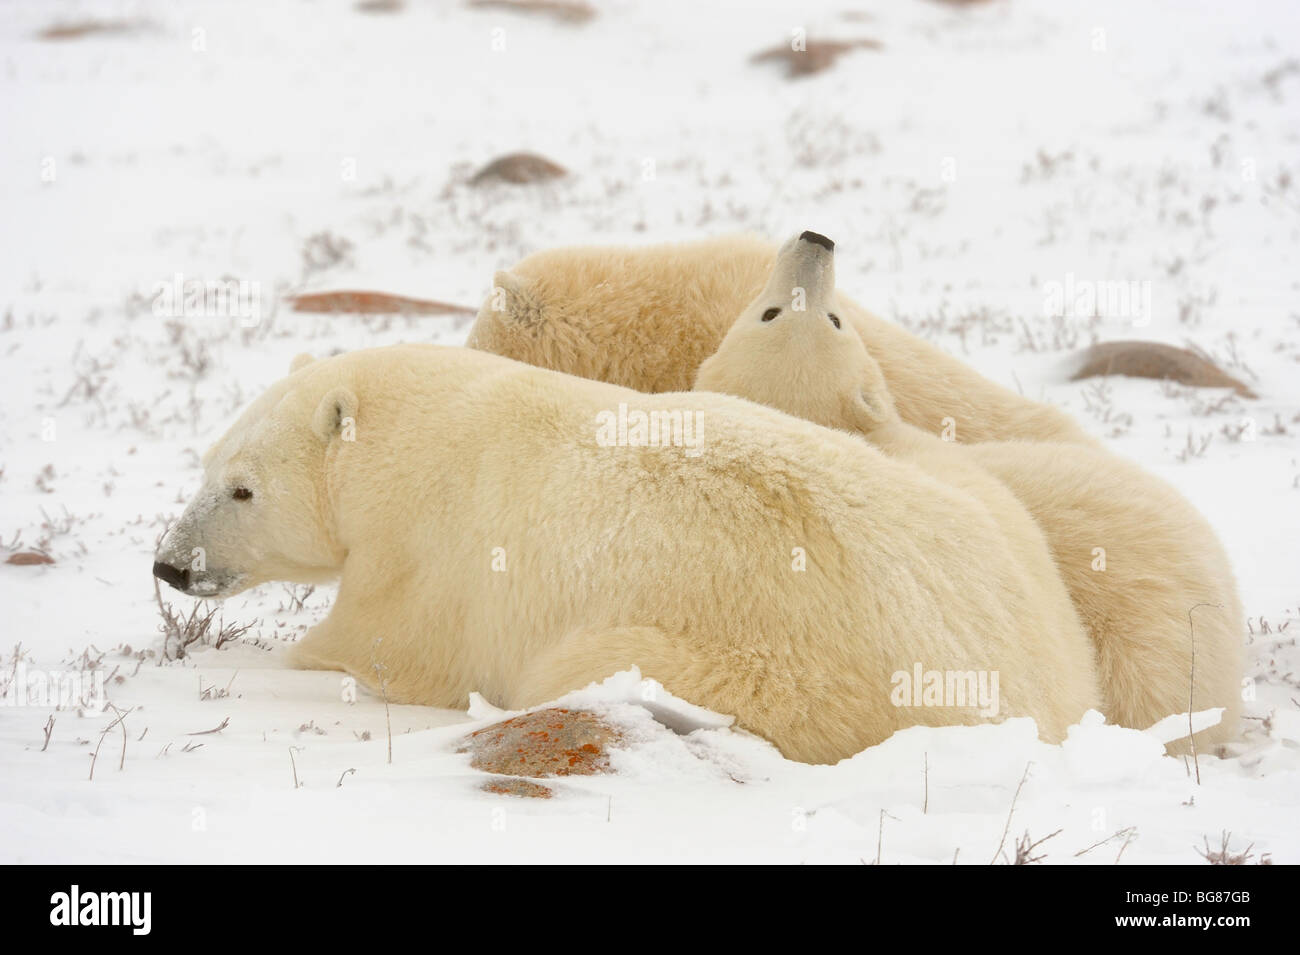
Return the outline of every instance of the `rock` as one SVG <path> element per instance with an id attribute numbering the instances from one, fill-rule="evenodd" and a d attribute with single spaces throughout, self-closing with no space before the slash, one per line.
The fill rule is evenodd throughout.
<path id="1" fill-rule="evenodd" d="M 38 39 L 49 41 L 63 41 L 84 38 L 90 36 L 99 36 L 122 35 L 140 32 L 151 26 L 144 20 L 107 20 L 85 19 L 54 24 L 36 33 Z"/>
<path id="2" fill-rule="evenodd" d="M 595 17 L 597 10 L 581 0 L 470 0 L 468 5 L 472 7 L 503 10 L 508 12 L 546 16 L 563 23 L 574 24 L 584 23 Z"/>
<path id="3" fill-rule="evenodd" d="M 476 173 L 470 180 L 471 185 L 480 185 L 493 181 L 520 184 L 541 182 L 565 176 L 568 172 L 563 167 L 539 155 L 525 152 L 506 154 L 490 162 Z"/>
<path id="4" fill-rule="evenodd" d="M 481 790 L 489 793 L 527 798 L 549 799 L 554 795 L 553 790 L 544 785 L 516 777 L 495 777 L 486 781 L 480 786 Z"/>
<path id="5" fill-rule="evenodd" d="M 1117 341 L 1095 344 L 1085 351 L 1079 369 L 1071 376 L 1072 381 L 1091 377 L 1113 375 L 1170 380 L 1196 387 L 1232 388 L 1242 398 L 1258 398 L 1256 394 L 1242 382 L 1222 371 L 1205 356 L 1195 351 L 1159 343 L 1139 341 Z"/>
<path id="6" fill-rule="evenodd" d="M 830 68 L 841 55 L 857 49 L 879 50 L 883 47 L 878 41 L 867 39 L 841 41 L 836 40 L 820 41 L 807 41 L 803 50 L 795 50 L 787 43 L 753 54 L 750 62 L 757 63 L 776 61 L 786 64 L 786 78 L 794 78 L 816 74 Z"/>
<path id="7" fill-rule="evenodd" d="M 404 9 L 405 3 L 401 0 L 364 0 L 353 5 L 358 12 L 377 14 L 399 13 Z"/>
<path id="8" fill-rule="evenodd" d="M 55 561 L 47 555 L 36 551 L 22 551 L 13 553 L 7 558 L 6 563 L 14 565 L 34 565 L 53 564 Z"/>
<path id="9" fill-rule="evenodd" d="M 622 733 L 590 711 L 546 708 L 502 721 L 476 731 L 468 736 L 457 751 L 470 753 L 472 768 L 500 775 L 538 778 L 605 773 L 609 771 L 608 750 L 622 742 Z"/>
<path id="10" fill-rule="evenodd" d="M 299 295 L 290 298 L 295 312 L 374 314 L 407 314 L 430 315 L 453 314 L 475 314 L 478 310 L 472 307 L 368 291 L 333 291 Z"/>

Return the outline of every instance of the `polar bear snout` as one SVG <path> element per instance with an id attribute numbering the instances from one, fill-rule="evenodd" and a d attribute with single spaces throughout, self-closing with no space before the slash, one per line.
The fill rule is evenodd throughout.
<path id="1" fill-rule="evenodd" d="M 820 246 L 829 252 L 833 252 L 835 247 L 834 242 L 825 236 L 812 231 L 805 231 L 799 236 L 799 240 L 813 243 Z"/>
<path id="2" fill-rule="evenodd" d="M 153 567 L 153 576 L 186 595 L 202 599 L 211 599 L 220 600 L 239 590 L 247 582 L 247 575 L 227 573 L 211 573 L 204 571 L 196 571 L 191 568 L 179 568 L 167 562 L 155 560 Z"/>
<path id="3" fill-rule="evenodd" d="M 779 250 L 766 286 L 760 297 L 772 304 L 784 298 L 786 307 L 797 313 L 808 312 L 823 313 L 830 302 L 835 290 L 834 252 L 835 243 L 823 234 L 808 230 L 789 236 Z"/>
<path id="4" fill-rule="evenodd" d="M 154 561 L 152 570 L 153 576 L 179 591 L 188 593 L 190 573 L 188 568 L 181 569 L 160 561 Z"/>

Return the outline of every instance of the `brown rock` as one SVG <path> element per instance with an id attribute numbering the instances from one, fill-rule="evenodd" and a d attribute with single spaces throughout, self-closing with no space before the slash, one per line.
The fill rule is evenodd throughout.
<path id="1" fill-rule="evenodd" d="M 1258 398 L 1248 386 L 1220 369 L 1205 356 L 1195 351 L 1159 343 L 1138 341 L 1099 342 L 1084 353 L 1082 364 L 1070 380 L 1078 380 L 1091 377 L 1113 375 L 1171 380 L 1191 386 L 1231 388 L 1242 398 Z"/>
<path id="2" fill-rule="evenodd" d="M 823 41 L 807 41 L 805 50 L 793 50 L 789 42 L 754 54 L 750 62 L 757 63 L 774 61 L 786 64 L 786 78 L 794 78 L 816 74 L 830 68 L 841 55 L 857 49 L 879 50 L 883 46 L 872 38 L 842 41 L 831 40 Z"/>
<path id="3" fill-rule="evenodd" d="M 401 12 L 405 6 L 404 0 L 363 0 L 354 4 L 356 11 L 367 13 L 384 14 Z"/>
<path id="4" fill-rule="evenodd" d="M 557 21 L 572 24 L 584 23 L 595 17 L 597 10 L 581 0 L 469 0 L 468 6 L 479 8 L 497 9 L 509 12 L 547 16 Z"/>
<path id="5" fill-rule="evenodd" d="M 34 565 L 53 564 L 54 560 L 46 554 L 34 551 L 22 551 L 13 553 L 7 558 L 6 563 L 16 565 Z"/>
<path id="6" fill-rule="evenodd" d="M 49 41 L 64 41 L 93 36 L 122 35 L 141 31 L 148 26 L 144 21 L 134 20 L 108 20 L 87 19 L 53 24 L 37 33 L 37 39 Z"/>
<path id="7" fill-rule="evenodd" d="M 589 711 L 548 708 L 505 720 L 474 732 L 467 737 L 458 751 L 471 753 L 471 765 L 476 769 L 502 775 L 542 778 L 555 776 L 588 775 L 609 772 L 608 750 L 622 741 L 621 732 Z"/>
<path id="8" fill-rule="evenodd" d="M 476 173 L 469 181 L 473 186 L 495 181 L 516 184 L 524 184 L 546 181 L 564 176 L 568 173 L 563 167 L 539 155 L 525 152 L 506 154 L 490 162 Z"/>
<path id="9" fill-rule="evenodd" d="M 290 298 L 295 312 L 374 314 L 411 314 L 430 315 L 453 314 L 476 314 L 476 308 L 369 291 L 334 291 L 299 295 Z"/>
<path id="10" fill-rule="evenodd" d="M 548 799 L 553 797 L 553 790 L 544 785 L 516 777 L 495 777 L 484 782 L 480 787 L 483 791 L 496 794 L 530 798 Z"/>

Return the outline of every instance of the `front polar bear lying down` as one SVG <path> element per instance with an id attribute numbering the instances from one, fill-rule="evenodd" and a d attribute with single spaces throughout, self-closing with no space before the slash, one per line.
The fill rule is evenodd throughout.
<path id="1" fill-rule="evenodd" d="M 894 408 L 880 368 L 856 336 L 847 334 L 832 320 L 833 242 L 807 233 L 783 246 L 768 286 L 739 317 L 715 355 L 701 365 L 695 388 L 745 397 L 831 427 L 859 432 L 888 455 L 918 464 L 939 479 L 969 490 L 972 469 L 1009 490 L 1043 530 L 1052 553 L 1042 564 L 1063 579 L 1098 654 L 1107 719 L 1142 730 L 1166 716 L 1196 708 L 1224 707 L 1222 722 L 1195 735 L 1199 747 L 1235 737 L 1240 706 L 1242 612 L 1226 554 L 1205 519 L 1168 485 L 1102 449 L 1074 444 L 1015 442 L 957 445 L 904 423 Z M 801 287 L 806 309 L 791 308 L 791 288 Z M 1195 639 L 1195 688 L 1191 686 L 1193 634 Z"/>
<path id="2" fill-rule="evenodd" d="M 1006 550 L 1001 527 L 966 496 L 855 439 L 730 396 L 688 393 L 648 396 L 466 349 L 410 345 L 363 351 L 306 364 L 259 397 L 205 456 L 204 485 L 160 546 L 154 573 L 188 593 L 219 598 L 268 580 L 342 579 L 332 612 L 294 648 L 297 666 L 345 670 L 373 687 L 381 666 L 389 700 L 464 708 L 471 690 L 509 708 L 532 706 L 636 664 L 679 696 L 730 715 L 794 759 L 822 763 L 849 756 L 905 727 L 1030 715 L 1047 739 L 1057 739 L 1098 699 L 1095 674 L 1040 642 L 1049 615 L 1016 566 L 987 559 Z M 899 692 L 920 666 L 928 685 Z M 993 698 L 975 699 L 977 681 Z"/>
<path id="3" fill-rule="evenodd" d="M 713 354 L 740 311 L 764 288 L 776 257 L 776 247 L 766 240 L 748 236 L 731 236 L 695 242 L 634 247 L 575 247 L 540 251 L 495 276 L 493 291 L 481 309 L 466 343 L 471 347 L 543 367 L 652 393 L 690 390 L 700 363 Z M 923 429 L 936 431 L 946 417 L 957 421 L 960 441 L 1027 440 L 1092 442 L 1066 414 L 994 384 L 963 363 L 894 324 L 881 320 L 844 296 L 836 294 L 835 311 L 847 326 L 853 328 L 879 363 L 902 419 Z"/>

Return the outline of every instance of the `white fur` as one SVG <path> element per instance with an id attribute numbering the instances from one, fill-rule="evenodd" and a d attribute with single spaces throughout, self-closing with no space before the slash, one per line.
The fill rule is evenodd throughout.
<path id="1" fill-rule="evenodd" d="M 829 426 L 857 432 L 889 455 L 917 464 L 943 482 L 972 492 L 994 507 L 998 523 L 1024 540 L 1026 513 L 1040 527 L 1048 547 L 1022 551 L 1026 573 L 1062 579 L 1096 649 L 1108 719 L 1143 730 L 1169 714 L 1213 707 L 1226 709 L 1222 723 L 1195 735 L 1201 747 L 1231 738 L 1237 731 L 1242 670 L 1242 612 L 1227 556 L 1205 519 L 1169 486 L 1098 446 L 1028 441 L 957 445 L 904 423 L 896 412 L 882 370 L 858 337 L 833 328 L 826 315 L 835 306 L 833 258 L 821 248 L 793 240 L 785 246 L 768 287 L 743 311 L 717 351 L 700 369 L 696 388 L 743 396 Z M 759 319 L 769 307 L 788 302 L 792 285 L 805 285 L 809 308 L 801 313 L 787 309 L 771 323 Z M 1191 680 L 1193 639 L 1195 643 L 1195 688 Z"/>
<path id="2" fill-rule="evenodd" d="M 649 392 L 690 390 L 701 362 L 714 353 L 738 314 L 766 286 L 776 257 L 776 246 L 764 239 L 740 234 L 694 242 L 637 247 L 595 246 L 551 249 L 532 254 L 507 271 L 499 273 L 470 333 L 467 345 L 535 365 Z M 964 442 L 1026 439 L 1092 443 L 1066 414 L 990 382 L 966 364 L 894 324 L 876 317 L 846 296 L 835 293 L 835 311 L 859 336 L 878 362 L 902 420 L 929 431 L 937 431 L 947 417 L 960 422 L 957 439 Z"/>
<path id="3" fill-rule="evenodd" d="M 644 395 L 470 350 L 410 345 L 358 352 L 307 364 L 260 397 L 209 454 L 205 484 L 197 501 L 163 547 L 167 554 L 184 554 L 197 540 L 211 543 L 209 568 L 229 583 L 223 594 L 266 579 L 314 579 L 320 571 L 341 576 L 336 605 L 294 650 L 298 666 L 343 669 L 397 701 L 464 707 L 472 690 L 512 709 L 539 703 L 633 665 L 682 698 L 737 717 L 740 725 L 770 739 L 790 758 L 823 763 L 851 755 L 908 725 L 979 722 L 978 707 L 894 706 L 894 674 L 915 668 L 998 672 L 1001 704 L 997 717 L 1033 715 L 1046 739 L 1056 739 L 1097 700 L 1095 689 L 1070 661 L 1043 650 L 1043 632 L 1051 623 L 1020 567 L 994 558 L 1007 547 L 1005 530 L 964 493 L 853 438 L 736 398 L 705 394 Z M 698 448 L 600 445 L 597 419 L 622 404 L 638 410 L 698 413 L 702 424 Z M 355 397 L 355 441 L 337 429 L 322 439 L 312 422 L 337 420 L 337 389 Z M 225 500 L 232 479 L 251 481 L 256 494 L 251 503 Z"/>

